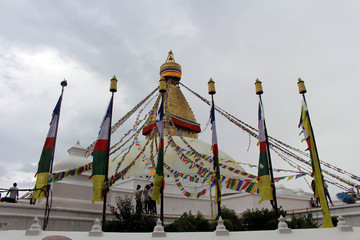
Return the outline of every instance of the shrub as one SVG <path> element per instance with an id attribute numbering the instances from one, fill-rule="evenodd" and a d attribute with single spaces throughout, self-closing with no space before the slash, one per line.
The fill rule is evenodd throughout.
<path id="1" fill-rule="evenodd" d="M 224 219 L 224 224 L 227 230 L 232 231 L 234 230 L 234 228 L 231 220 L 227 219 Z"/>
<path id="2" fill-rule="evenodd" d="M 337 227 L 338 219 L 338 217 L 337 216 L 333 216 L 331 217 L 332 221 L 334 227 Z"/>
<path id="3" fill-rule="evenodd" d="M 291 218 L 291 220 L 292 221 L 288 222 L 288 227 L 292 229 L 296 229 L 313 228 L 319 228 L 320 226 L 320 224 L 316 222 L 313 218 L 313 214 L 309 213 L 305 216 L 300 216 L 296 217 L 294 214 Z"/>
<path id="4" fill-rule="evenodd" d="M 117 220 L 107 221 L 106 222 L 104 227 L 105 231 L 118 232 L 152 232 L 156 223 L 156 219 L 157 219 L 155 215 L 146 215 L 143 206 L 143 202 L 140 200 L 137 201 L 137 204 L 142 204 L 136 208 L 136 211 L 131 199 L 129 196 L 125 196 L 125 198 L 117 197 L 116 200 L 116 207 L 110 205 L 110 209 Z"/>
<path id="5" fill-rule="evenodd" d="M 244 230 L 273 230 L 278 228 L 278 222 L 277 217 L 274 210 L 271 210 L 263 208 L 261 210 L 257 209 L 249 209 L 244 212 L 242 216 L 242 218 L 244 226 Z M 280 207 L 278 210 L 278 214 L 283 216 L 284 218 L 286 215 L 286 211 L 285 211 Z"/>
<path id="6" fill-rule="evenodd" d="M 224 224 L 229 231 L 238 231 L 244 230 L 243 222 L 242 219 L 237 216 L 235 210 L 227 208 L 228 207 L 225 206 L 221 207 L 221 216 L 224 221 Z M 228 229 L 228 226 L 225 224 L 229 224 L 229 227 Z M 231 230 L 229 229 L 231 224 Z M 215 225 L 215 229 L 216 227 L 218 225 Z M 229 223 L 227 223 L 228 221 Z"/>
<path id="7" fill-rule="evenodd" d="M 191 212 L 187 213 L 185 212 L 180 218 L 176 220 L 172 223 L 165 226 L 165 231 L 170 232 L 193 232 L 200 231 L 198 232 L 209 231 L 211 229 L 209 221 L 205 219 L 202 213 L 198 212 L 196 216 L 192 215 L 192 213 Z"/>

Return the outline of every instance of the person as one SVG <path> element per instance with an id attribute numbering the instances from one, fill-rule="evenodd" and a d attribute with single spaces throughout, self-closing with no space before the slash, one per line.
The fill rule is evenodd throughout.
<path id="1" fill-rule="evenodd" d="M 153 183 L 151 183 L 150 186 L 149 191 L 150 207 L 150 212 L 154 214 L 158 213 L 157 212 L 156 205 L 156 201 L 154 200 L 152 200 L 153 187 Z"/>
<path id="2" fill-rule="evenodd" d="M 331 206 L 335 206 L 334 205 L 331 198 L 328 190 L 328 186 L 326 182 L 324 180 L 324 189 L 326 197 L 328 198 L 331 204 Z"/>
<path id="3" fill-rule="evenodd" d="M 320 199 L 316 190 L 316 188 L 314 178 L 311 183 L 311 186 L 314 193 L 315 201 L 315 207 L 319 207 L 320 203 Z"/>
<path id="4" fill-rule="evenodd" d="M 143 191 L 144 198 L 145 208 L 145 212 L 148 213 L 150 212 L 150 202 L 149 193 L 150 185 L 146 185 Z"/>
<path id="5" fill-rule="evenodd" d="M 315 207 L 315 202 L 313 198 L 311 198 L 310 203 L 311 208 Z"/>
<path id="6" fill-rule="evenodd" d="M 139 185 L 137 185 L 137 187 L 135 191 L 136 208 L 136 213 L 141 213 L 142 211 L 142 204 L 141 197 L 142 193 L 141 186 Z"/>
<path id="7" fill-rule="evenodd" d="M 34 197 L 34 193 L 32 191 L 30 194 L 30 205 L 35 205 L 35 203 L 36 199 L 32 198 Z"/>
<path id="8" fill-rule="evenodd" d="M 7 193 L 5 197 L 6 198 L 9 194 L 8 202 L 15 203 L 18 201 L 19 195 L 19 189 L 17 187 L 17 183 L 13 183 L 13 187 L 10 188 Z"/>

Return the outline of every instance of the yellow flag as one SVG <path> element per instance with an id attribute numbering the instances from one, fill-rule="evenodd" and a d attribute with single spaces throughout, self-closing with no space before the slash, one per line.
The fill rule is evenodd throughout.
<path id="1" fill-rule="evenodd" d="M 308 111 L 307 106 L 303 99 L 301 117 L 299 127 L 301 127 L 310 152 L 311 159 L 315 182 L 316 190 L 318 196 L 320 200 L 320 204 L 322 209 L 323 219 L 323 228 L 333 228 L 333 226 L 330 213 L 325 194 L 320 164 L 314 139 L 314 137 L 312 129 Z"/>

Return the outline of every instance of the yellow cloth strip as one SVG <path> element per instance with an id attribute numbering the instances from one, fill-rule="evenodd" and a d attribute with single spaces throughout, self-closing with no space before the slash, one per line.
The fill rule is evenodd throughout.
<path id="1" fill-rule="evenodd" d="M 93 175 L 92 179 L 93 181 L 93 198 L 92 203 L 93 205 L 95 201 L 102 201 L 103 199 L 103 193 L 105 186 L 105 175 Z"/>
<path id="2" fill-rule="evenodd" d="M 317 154 L 317 150 L 315 145 L 314 138 L 312 130 L 310 121 L 307 115 L 307 110 L 306 110 L 303 105 L 302 110 L 302 115 L 303 125 L 308 134 L 310 138 L 310 146 L 311 158 L 313 162 L 313 168 L 316 190 L 316 192 L 320 200 L 320 204 L 322 209 L 323 219 L 323 228 L 333 228 L 332 220 L 326 198 L 323 184 L 322 175 L 320 167 L 319 159 Z"/>
<path id="3" fill-rule="evenodd" d="M 262 201 L 269 200 L 273 200 L 273 196 L 272 192 L 270 176 L 268 175 L 263 175 L 265 176 L 261 176 L 258 182 L 259 189 L 261 198 L 259 202 L 260 204 Z"/>
<path id="4" fill-rule="evenodd" d="M 160 190 L 162 186 L 163 178 L 163 176 L 158 176 L 160 175 L 155 174 L 154 185 L 153 187 L 152 200 L 156 201 L 158 205 L 160 202 Z"/>
<path id="5" fill-rule="evenodd" d="M 42 190 L 38 190 L 34 191 L 33 200 L 43 198 L 47 197 L 46 196 L 46 188 L 45 188 L 48 183 L 49 175 L 48 171 L 43 173 L 38 173 L 37 176 L 35 188 L 37 189 L 41 189 Z"/>

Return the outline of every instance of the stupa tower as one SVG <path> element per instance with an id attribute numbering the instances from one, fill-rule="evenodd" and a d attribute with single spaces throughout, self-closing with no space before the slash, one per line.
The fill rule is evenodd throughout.
<path id="1" fill-rule="evenodd" d="M 168 105 L 168 109 L 170 116 L 178 131 L 181 135 L 186 137 L 197 138 L 197 133 L 201 132 L 200 124 L 196 122 L 195 116 L 186 99 L 179 87 L 179 83 L 181 79 L 181 73 L 182 75 L 181 66 L 175 62 L 173 53 L 172 53 L 171 49 L 164 64 L 161 65 L 160 70 L 160 78 L 165 79 L 167 84 L 169 84 L 168 100 L 167 101 Z M 148 137 L 151 131 L 155 126 L 155 121 L 156 111 L 153 111 L 153 114 L 149 116 L 147 121 L 143 130 L 143 135 Z M 171 134 L 176 135 L 175 129 L 171 125 Z"/>

